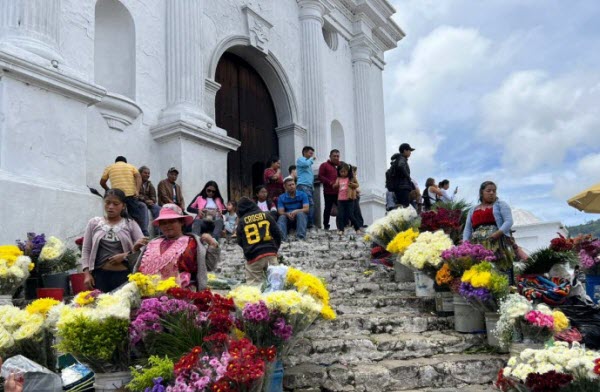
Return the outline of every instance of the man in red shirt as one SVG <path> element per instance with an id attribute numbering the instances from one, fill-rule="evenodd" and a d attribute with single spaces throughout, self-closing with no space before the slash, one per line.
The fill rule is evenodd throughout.
<path id="1" fill-rule="evenodd" d="M 330 227 L 330 218 L 332 209 L 334 204 L 337 204 L 338 190 L 333 188 L 333 184 L 336 182 L 337 176 L 337 168 L 340 162 L 340 152 L 336 148 L 330 151 L 329 160 L 320 165 L 318 173 L 318 179 L 323 185 L 325 204 L 323 215 L 323 225 L 327 231 Z"/>

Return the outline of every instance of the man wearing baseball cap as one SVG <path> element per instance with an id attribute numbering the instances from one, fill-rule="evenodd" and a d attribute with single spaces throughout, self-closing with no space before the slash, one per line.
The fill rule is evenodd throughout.
<path id="1" fill-rule="evenodd" d="M 390 167 L 386 173 L 386 186 L 390 192 L 394 193 L 396 204 L 404 207 L 408 207 L 410 203 L 410 193 L 414 188 L 410 174 L 410 168 L 408 163 L 408 159 L 414 149 L 407 143 L 402 143 L 399 148 L 399 153 L 394 154 L 391 158 Z"/>
<path id="2" fill-rule="evenodd" d="M 167 178 L 161 181 L 158 185 L 158 193 L 159 205 L 162 206 L 165 204 L 174 204 L 178 206 L 183 210 L 184 208 L 184 202 L 182 190 L 180 185 L 176 183 L 177 177 L 178 179 L 179 171 L 175 167 L 171 167 L 168 171 Z"/>

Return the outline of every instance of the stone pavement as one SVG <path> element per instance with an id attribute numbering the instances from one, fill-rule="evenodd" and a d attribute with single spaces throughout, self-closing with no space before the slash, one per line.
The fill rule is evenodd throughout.
<path id="1" fill-rule="evenodd" d="M 298 392 L 336 391 L 457 391 L 476 392 L 493 390 L 491 383 L 506 360 L 503 356 L 488 354 L 465 354 L 484 346 L 484 336 L 458 333 L 453 330 L 453 317 L 437 317 L 432 311 L 434 307 L 433 300 L 415 297 L 414 283 L 394 283 L 393 272 L 382 267 L 370 268 L 368 246 L 356 235 L 341 236 L 334 232 L 311 231 L 306 241 L 292 241 L 282 244 L 280 252 L 284 262 L 321 277 L 327 281 L 331 296 L 331 304 L 338 314 L 338 318 L 332 322 L 321 321 L 312 326 L 299 341 L 285 365 L 284 386 L 286 390 Z M 243 255 L 240 247 L 228 240 L 223 246 L 222 260 L 218 273 L 223 276 L 243 279 Z"/>

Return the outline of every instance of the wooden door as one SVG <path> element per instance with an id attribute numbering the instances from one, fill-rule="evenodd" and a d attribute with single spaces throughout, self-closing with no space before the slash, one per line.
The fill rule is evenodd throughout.
<path id="1" fill-rule="evenodd" d="M 278 155 L 278 140 L 275 130 L 277 126 L 276 117 L 273 102 L 265 84 L 260 76 L 251 66 L 238 56 L 226 52 L 220 60 L 217 67 L 216 80 L 221 86 L 216 97 L 216 125 L 221 128 L 227 130 L 228 136 L 241 141 L 241 146 L 237 151 L 229 152 L 228 159 L 228 199 L 238 200 L 241 196 L 252 196 L 254 188 L 263 183 L 262 177 L 266 162 L 272 155 Z"/>

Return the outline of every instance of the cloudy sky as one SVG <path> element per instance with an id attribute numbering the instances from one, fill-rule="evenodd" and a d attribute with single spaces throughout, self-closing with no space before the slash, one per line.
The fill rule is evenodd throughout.
<path id="1" fill-rule="evenodd" d="M 388 155 L 396 152 L 400 142 L 409 142 L 416 150 L 410 160 L 412 173 L 422 186 L 427 177 L 450 179 L 452 188 L 458 184 L 461 197 L 474 202 L 480 182 L 491 179 L 499 185 L 499 196 L 516 208 L 528 209 L 543 220 L 559 220 L 567 224 L 577 224 L 600 216 L 581 213 L 565 204 L 567 198 L 600 180 L 600 26 L 600 2 L 593 0 L 391 0 L 397 11 L 394 18 L 407 35 L 396 49 L 386 54 L 385 90 Z"/>

